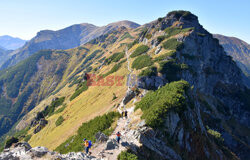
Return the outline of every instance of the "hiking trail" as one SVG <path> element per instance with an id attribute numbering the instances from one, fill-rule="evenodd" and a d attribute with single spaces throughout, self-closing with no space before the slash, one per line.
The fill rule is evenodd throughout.
<path id="1" fill-rule="evenodd" d="M 122 101 L 119 109 L 118 107 L 118 110 L 121 114 L 122 110 L 127 110 L 128 114 L 128 118 L 126 119 L 123 117 L 119 118 L 117 121 L 117 125 L 113 132 L 109 137 L 109 139 L 115 139 L 116 137 L 116 133 L 119 131 L 121 134 L 121 138 L 119 146 L 114 149 L 110 150 L 106 150 L 107 143 L 96 143 L 90 151 L 92 152 L 91 156 L 105 160 L 115 160 L 121 152 L 126 150 L 126 145 L 129 138 L 128 139 L 127 134 L 129 131 L 129 125 L 131 121 L 131 115 L 134 111 L 134 106 L 130 108 L 126 109 L 125 104 L 124 106 Z M 130 67 L 130 63 L 129 58 L 130 54 L 128 52 L 128 48 L 126 48 L 126 49 L 127 67 L 129 72 L 127 81 L 128 80 L 127 84 L 128 86 L 128 90 L 130 90 L 130 83 L 132 70 Z"/>

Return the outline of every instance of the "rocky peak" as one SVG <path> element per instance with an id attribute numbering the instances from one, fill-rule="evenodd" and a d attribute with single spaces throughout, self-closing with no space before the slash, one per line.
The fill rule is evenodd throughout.
<path id="1" fill-rule="evenodd" d="M 194 28 L 199 28 L 203 27 L 199 24 L 198 17 L 191 13 L 192 12 L 186 11 L 171 11 L 173 12 L 169 12 L 166 16 L 162 18 L 158 18 L 155 25 L 156 25 L 162 30 L 163 30 L 168 27 L 174 26 L 178 27 L 182 26 L 183 28 L 196 27 Z"/>
<path id="2" fill-rule="evenodd" d="M 182 79 L 187 81 L 192 87 L 192 92 L 188 95 L 193 95 L 194 106 L 196 115 L 188 116 L 184 120 L 182 116 L 182 121 L 191 120 L 196 119 L 199 123 L 197 128 L 202 128 L 202 132 L 206 131 L 207 125 L 210 129 L 220 132 L 224 140 L 224 144 L 238 156 L 243 159 L 249 159 L 248 152 L 248 146 L 241 142 L 248 142 L 249 140 L 248 136 L 241 136 L 242 132 L 236 128 L 240 126 L 246 130 L 249 130 L 249 102 L 246 97 L 249 92 L 246 88 L 243 82 L 243 74 L 231 57 L 227 55 L 217 39 L 213 38 L 213 36 L 200 25 L 197 16 L 185 11 L 174 11 L 169 13 L 166 17 L 160 18 L 150 24 L 140 37 L 140 41 L 147 45 L 152 44 L 151 48 L 156 50 L 159 46 L 163 48 L 156 52 L 162 54 L 168 50 L 174 50 L 174 56 L 169 56 L 162 60 L 163 68 L 157 78 L 159 79 L 163 78 L 164 85 L 165 83 Z M 154 83 L 156 80 L 154 76 L 140 79 L 142 84 L 152 83 L 156 85 L 152 88 L 158 88 L 160 83 Z M 172 43 L 180 44 L 181 47 L 170 47 Z M 190 131 L 184 131 L 184 137 L 190 135 Z M 228 122 L 234 120 L 235 126 Z M 193 148 L 198 145 L 193 143 Z M 171 74 L 177 76 L 171 78 Z M 170 126 L 174 123 L 171 123 L 166 126 Z M 180 66 L 180 69 L 176 68 L 176 66 Z M 237 147 L 234 146 L 240 146 L 241 150 Z M 168 112 L 166 116 L 171 115 Z M 183 135 L 181 131 L 179 135 Z"/>

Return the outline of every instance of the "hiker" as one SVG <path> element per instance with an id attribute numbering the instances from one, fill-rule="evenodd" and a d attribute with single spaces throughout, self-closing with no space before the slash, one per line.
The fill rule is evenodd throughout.
<path id="1" fill-rule="evenodd" d="M 121 116 L 123 120 L 124 112 L 125 111 L 122 111 Z"/>
<path id="2" fill-rule="evenodd" d="M 125 119 L 127 119 L 127 110 L 125 110 L 124 115 L 125 115 Z"/>
<path id="3" fill-rule="evenodd" d="M 119 131 L 116 133 L 116 139 L 119 144 L 121 137 L 120 139 L 121 135 Z"/>
<path id="4" fill-rule="evenodd" d="M 85 150 L 86 154 L 89 155 L 87 154 L 91 155 L 91 152 L 89 152 L 90 147 L 91 149 L 92 144 L 91 140 L 87 141 L 89 140 L 86 140 L 86 138 L 84 138 L 84 142 Z"/>

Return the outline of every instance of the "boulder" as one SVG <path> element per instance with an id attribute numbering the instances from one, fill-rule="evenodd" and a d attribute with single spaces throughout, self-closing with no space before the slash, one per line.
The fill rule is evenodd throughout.
<path id="1" fill-rule="evenodd" d="M 48 121 L 46 119 L 42 118 L 39 122 L 39 125 L 44 126 L 48 124 Z"/>
<path id="2" fill-rule="evenodd" d="M 126 94 L 126 95 L 122 101 L 123 103 L 123 105 L 125 105 L 132 99 L 136 96 L 136 95 L 135 91 L 129 90 L 128 90 Z"/>
<path id="3" fill-rule="evenodd" d="M 161 51 L 162 47 L 163 46 L 158 46 L 156 50 L 155 49 L 155 54 L 157 54 Z"/>
<path id="4" fill-rule="evenodd" d="M 106 150 L 110 150 L 118 148 L 119 146 L 116 140 L 114 139 L 109 139 L 106 144 Z"/>
<path id="5" fill-rule="evenodd" d="M 19 142 L 14 145 L 15 149 L 17 147 L 24 147 L 25 149 L 25 151 L 27 151 L 31 149 L 32 148 L 29 143 L 25 142 Z"/>
<path id="6" fill-rule="evenodd" d="M 166 82 L 162 77 L 156 76 L 149 76 L 151 77 L 146 76 L 144 77 L 140 77 L 138 80 L 138 87 L 144 89 L 149 89 L 147 90 L 153 89 L 157 89 L 165 84 Z"/>
<path id="7" fill-rule="evenodd" d="M 47 148 L 45 147 L 34 147 L 36 148 L 32 148 L 30 151 L 31 155 L 34 157 L 42 157 L 43 156 L 49 152 Z"/>
<path id="8" fill-rule="evenodd" d="M 66 159 L 69 160 L 67 159 L 72 160 L 70 159 L 75 160 L 80 160 L 87 159 L 87 157 L 84 153 L 80 152 L 75 153 L 77 152 L 69 152 L 71 153 L 61 155 L 61 157 Z"/>
<path id="9" fill-rule="evenodd" d="M 48 121 L 46 119 L 42 118 L 39 122 L 39 124 L 34 131 L 34 135 L 35 134 L 41 131 L 43 127 L 44 128 L 48 123 Z"/>
<path id="10" fill-rule="evenodd" d="M 98 132 L 95 136 L 96 137 L 96 141 L 101 143 L 104 142 L 108 141 L 108 137 L 103 133 L 102 132 Z"/>

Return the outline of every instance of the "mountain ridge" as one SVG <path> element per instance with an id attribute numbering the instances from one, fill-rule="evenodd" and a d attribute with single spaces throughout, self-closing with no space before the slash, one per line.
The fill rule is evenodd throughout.
<path id="1" fill-rule="evenodd" d="M 86 23 L 72 25 L 63 29 L 57 30 L 58 31 L 47 30 L 43 30 L 37 33 L 37 35 L 29 41 L 26 45 L 19 49 L 12 52 L 11 55 L 12 55 L 1 67 L 1 69 L 7 68 L 7 67 L 15 65 L 18 62 L 28 57 L 34 53 L 40 50 L 45 49 L 68 49 L 77 47 L 101 35 L 105 34 L 114 30 L 122 26 L 124 26 L 130 28 L 134 28 L 139 27 L 139 25 L 133 22 L 125 20 L 126 21 L 120 21 L 116 22 L 100 27 L 98 27 L 92 24 Z"/>
<path id="2" fill-rule="evenodd" d="M 19 39 L 21 38 L 14 37 L 7 35 L 2 35 L 4 36 L 0 36 L 0 46 L 4 48 L 6 49 L 4 50 L 14 50 L 19 48 L 23 46 L 27 41 L 28 40 Z"/>

